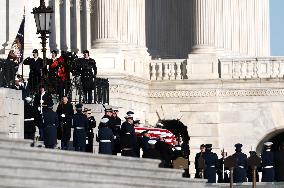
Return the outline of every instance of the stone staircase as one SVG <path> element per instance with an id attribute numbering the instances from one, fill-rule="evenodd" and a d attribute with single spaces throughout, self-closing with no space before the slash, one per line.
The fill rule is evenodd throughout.
<path id="1" fill-rule="evenodd" d="M 158 168 L 159 161 L 155 160 L 134 158 L 83 153 L 77 152 L 56 150 L 34 147 L 30 147 L 31 143 L 30 141 L 14 139 L 8 139 L 3 132 L 0 136 L 0 188 L 25 188 L 29 187 L 31 188 L 40 187 L 45 188 L 49 187 L 56 188 L 73 188 L 78 187 L 83 188 L 98 187 L 107 188 L 111 187 L 124 188 L 137 187 L 162 188 L 189 187 L 200 188 L 205 186 L 205 180 L 186 179 L 181 177 L 182 172 L 181 170 Z"/>

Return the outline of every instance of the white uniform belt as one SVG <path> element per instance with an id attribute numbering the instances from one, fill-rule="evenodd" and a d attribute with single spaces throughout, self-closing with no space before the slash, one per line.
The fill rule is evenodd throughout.
<path id="1" fill-rule="evenodd" d="M 273 166 L 266 166 L 263 168 L 273 168 Z"/>
<path id="2" fill-rule="evenodd" d="M 214 168 L 216 166 L 214 165 L 210 166 L 210 167 Z"/>
<path id="3" fill-rule="evenodd" d="M 244 166 L 237 166 L 240 168 L 244 168 Z"/>
<path id="4" fill-rule="evenodd" d="M 75 129 L 84 129 L 84 127 L 75 127 Z"/>
<path id="5" fill-rule="evenodd" d="M 34 121 L 34 118 L 29 118 L 31 119 L 24 119 L 24 121 Z"/>
<path id="6" fill-rule="evenodd" d="M 100 140 L 100 142 L 104 143 L 111 142 L 111 140 Z"/>

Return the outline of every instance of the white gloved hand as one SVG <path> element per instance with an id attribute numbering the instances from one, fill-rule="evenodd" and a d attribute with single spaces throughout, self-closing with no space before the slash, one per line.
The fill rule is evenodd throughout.
<path id="1" fill-rule="evenodd" d="M 61 117 L 66 117 L 65 114 L 61 114 Z"/>
<path id="2" fill-rule="evenodd" d="M 42 108 L 38 107 L 38 111 L 41 111 L 41 109 Z"/>
<path id="3" fill-rule="evenodd" d="M 40 100 L 40 104 L 43 104 L 44 102 L 44 100 Z"/>

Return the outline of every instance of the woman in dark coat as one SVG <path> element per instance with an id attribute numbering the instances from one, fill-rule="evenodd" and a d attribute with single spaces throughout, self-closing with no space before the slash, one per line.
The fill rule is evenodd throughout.
<path id="1" fill-rule="evenodd" d="M 44 140 L 44 144 L 46 148 L 54 148 L 57 143 L 57 128 L 59 124 L 57 113 L 52 110 L 53 106 L 53 104 L 51 103 L 46 105 L 48 105 L 48 108 L 44 108 L 43 115 L 43 122 Z"/>

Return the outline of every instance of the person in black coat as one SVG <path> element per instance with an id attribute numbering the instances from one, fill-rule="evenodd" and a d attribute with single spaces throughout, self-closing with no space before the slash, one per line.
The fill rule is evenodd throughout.
<path id="1" fill-rule="evenodd" d="M 13 51 L 9 53 L 8 58 L 4 61 L 3 66 L 3 71 L 4 75 L 3 79 L 4 83 L 5 86 L 10 88 L 13 87 L 14 83 L 15 75 L 16 77 L 16 72 L 18 65 L 19 64 L 15 63 L 14 58 L 11 54 L 12 53 L 13 55 Z"/>
<path id="2" fill-rule="evenodd" d="M 218 165 L 217 172 L 218 178 L 217 182 L 220 183 L 228 183 L 230 182 L 229 175 L 228 173 L 229 169 L 225 168 L 224 163 L 225 159 L 227 156 L 227 152 L 223 149 L 221 152 L 221 156 L 222 156 L 218 161 Z"/>
<path id="3" fill-rule="evenodd" d="M 59 123 L 58 132 L 58 139 L 61 139 L 61 149 L 64 150 L 68 150 L 69 146 L 69 143 L 71 136 L 72 118 L 74 114 L 73 105 L 68 101 L 68 97 L 64 96 L 58 106 L 56 111 L 58 115 L 60 124 Z"/>
<path id="4" fill-rule="evenodd" d="M 36 49 L 34 49 L 32 53 L 33 53 L 33 58 L 27 57 L 23 62 L 24 65 L 29 65 L 30 67 L 30 69 L 28 83 L 29 90 L 32 92 L 36 92 L 37 89 L 41 81 L 44 74 L 46 74 L 46 67 L 44 67 L 43 63 L 43 59 L 39 57 L 38 56 L 38 50 Z"/>
<path id="5" fill-rule="evenodd" d="M 249 166 L 248 165 L 247 176 L 248 182 L 253 182 L 253 167 Z M 255 172 L 256 172 L 256 182 L 259 182 L 259 170 L 262 170 L 260 169 L 262 168 L 258 167 Z M 249 158 L 254 156 L 257 155 L 256 151 L 249 151 L 250 155 L 250 156 Z"/>
<path id="6" fill-rule="evenodd" d="M 205 144 L 206 150 L 204 154 L 204 158 L 206 167 L 205 170 L 204 175 L 205 179 L 208 179 L 208 183 L 216 183 L 216 169 L 218 166 L 218 158 L 217 154 L 212 152 L 212 144 Z"/>
<path id="7" fill-rule="evenodd" d="M 196 172 L 195 174 L 195 178 L 202 178 L 201 175 L 201 171 L 200 171 L 198 162 L 200 157 L 203 156 L 204 152 L 205 154 L 205 146 L 206 145 L 202 144 L 200 146 L 200 152 L 196 154 L 195 159 L 195 168 Z"/>
<path id="8" fill-rule="evenodd" d="M 46 108 L 43 109 L 43 121 L 44 139 L 44 144 L 46 148 L 54 148 L 57 143 L 57 128 L 59 124 L 58 116 L 57 113 L 52 110 L 53 106 L 53 101 L 52 103 L 48 103 Z"/>
<path id="9" fill-rule="evenodd" d="M 265 149 L 265 151 L 263 151 L 261 156 L 262 162 L 261 164 L 262 168 L 262 177 L 261 181 L 264 182 L 273 182 L 275 177 L 275 174 L 273 164 L 274 163 L 273 161 L 274 155 L 271 149 L 273 143 L 271 142 L 266 142 L 264 143 Z"/>
<path id="10" fill-rule="evenodd" d="M 42 124 L 43 122 L 42 118 L 43 110 L 43 109 L 47 107 L 47 104 L 53 104 L 52 96 L 47 92 L 45 91 L 45 87 L 44 85 L 40 85 L 39 88 L 39 92 L 35 94 L 35 96 L 33 102 L 33 106 L 37 109 L 36 112 L 35 116 L 36 120 L 35 120 L 38 127 L 39 128 L 40 140 L 43 140 L 44 138 L 44 133 Z"/>
<path id="11" fill-rule="evenodd" d="M 94 134 L 93 130 L 96 126 L 96 121 L 94 117 L 93 115 L 92 117 L 92 114 L 91 109 L 87 109 L 87 107 L 84 111 L 85 114 L 87 118 L 89 123 L 87 136 L 86 140 L 87 138 L 86 152 L 94 153 L 93 152 L 93 148 Z"/>
<path id="12" fill-rule="evenodd" d="M 35 114 L 36 110 L 35 109 L 32 105 L 31 102 L 32 98 L 28 97 L 25 98 L 24 109 L 24 139 L 29 139 L 34 140 L 36 130 L 35 125 Z"/>
<path id="13" fill-rule="evenodd" d="M 85 58 L 81 59 L 81 80 L 82 84 L 85 103 L 92 103 L 93 98 L 92 93 L 93 88 L 94 90 L 94 80 L 97 74 L 97 70 L 96 63 L 94 59 L 90 58 L 88 49 L 83 52 Z"/>
<path id="14" fill-rule="evenodd" d="M 107 154 L 112 155 L 112 151 L 113 133 L 112 131 L 108 126 L 109 119 L 107 118 L 102 118 L 100 122 L 99 129 L 96 141 L 99 142 L 99 153 L 102 154 Z"/>
<path id="15" fill-rule="evenodd" d="M 247 171 L 248 167 L 247 162 L 247 155 L 243 153 L 242 152 L 242 144 L 238 143 L 239 144 L 235 144 L 236 149 L 234 150 L 236 151 L 232 156 L 236 158 L 237 160 L 238 166 L 234 168 L 233 173 L 234 184 L 235 183 L 240 183 L 245 182 L 247 181 L 246 176 L 247 178 Z"/>
<path id="16" fill-rule="evenodd" d="M 74 115 L 72 119 L 72 127 L 74 128 L 73 137 L 73 146 L 75 147 L 75 151 L 85 151 L 86 147 L 86 139 L 89 123 L 87 118 L 82 112 L 82 103 L 81 105 L 80 103 L 75 106 L 76 108 L 77 113 L 75 114 Z"/>
<path id="17" fill-rule="evenodd" d="M 162 167 L 167 168 L 171 168 L 172 166 L 171 160 L 173 155 L 172 149 L 170 144 L 169 144 L 165 142 L 166 134 L 161 134 L 159 140 L 158 139 L 155 145 L 155 148 L 159 151 L 162 159 Z"/>
<path id="18" fill-rule="evenodd" d="M 282 142 L 280 146 L 279 151 L 276 151 L 274 154 L 274 162 L 275 176 L 275 180 L 278 182 L 283 182 L 284 180 L 284 142 Z"/>

